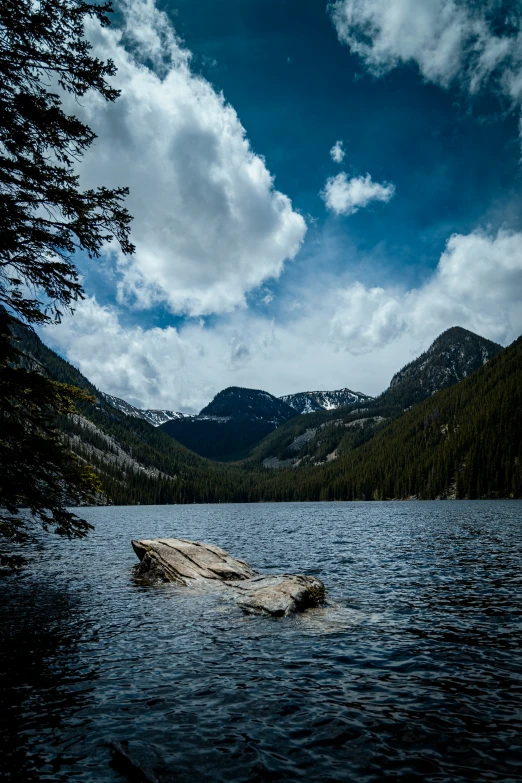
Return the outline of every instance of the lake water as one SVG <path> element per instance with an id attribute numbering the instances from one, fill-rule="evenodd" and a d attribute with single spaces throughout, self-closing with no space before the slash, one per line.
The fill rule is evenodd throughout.
<path id="1" fill-rule="evenodd" d="M 0 580 L 2 611 L 0 654 L 2 751 L 0 765 L 5 781 L 83 781 L 91 783 L 126 781 L 120 770 L 111 765 L 110 740 L 127 741 L 130 753 L 161 782 L 210 781 L 452 781 L 522 781 L 522 502 L 329 503 L 95 508 L 82 512 L 97 528 L 86 540 L 69 542 L 50 536 L 32 548 L 33 562 L 23 573 Z M 183 537 L 217 544 L 262 571 L 316 574 L 327 584 L 328 605 L 294 617 L 278 619 L 244 615 L 235 604 L 175 586 L 137 586 L 131 575 L 136 561 L 130 537 Z"/>

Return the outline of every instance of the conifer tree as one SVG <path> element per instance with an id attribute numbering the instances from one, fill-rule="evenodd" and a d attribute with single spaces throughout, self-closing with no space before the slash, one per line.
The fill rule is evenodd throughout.
<path id="1" fill-rule="evenodd" d="M 68 536 L 83 535 L 88 525 L 66 509 L 66 504 L 88 501 L 97 489 L 96 475 L 66 450 L 53 425 L 55 416 L 73 411 L 74 401 L 87 397 L 83 392 L 45 377 L 39 367 L 27 363 L 10 334 L 10 327 L 18 318 L 27 324 L 56 322 L 83 295 L 74 256 L 79 249 L 93 257 L 99 256 L 103 243 L 115 239 L 126 255 L 134 250 L 129 238 L 131 218 L 123 203 L 128 191 L 125 187 L 82 189 L 75 167 L 96 136 L 76 115 L 65 112 L 62 97 L 66 92 L 79 99 L 92 89 L 108 101 L 114 101 L 119 93 L 108 81 L 115 72 L 114 63 L 97 59 L 84 35 L 84 23 L 90 16 L 103 26 L 109 24 L 110 3 L 95 4 L 81 0 L 2 0 L 0 7 L 0 308 L 0 510 L 0 533 L 9 538 L 22 536 L 24 524 L 20 509 L 26 506 L 45 524 Z"/>

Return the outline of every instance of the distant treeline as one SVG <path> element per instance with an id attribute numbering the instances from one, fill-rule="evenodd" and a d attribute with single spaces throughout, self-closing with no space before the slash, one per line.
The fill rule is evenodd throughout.
<path id="1" fill-rule="evenodd" d="M 95 427 L 88 426 L 78 417 L 67 417 L 60 421 L 60 427 L 72 450 L 95 467 L 100 476 L 106 501 L 117 504 L 137 504 L 341 500 L 368 500 L 417 498 L 522 498 L 522 338 L 492 358 L 489 362 L 460 383 L 438 392 L 377 430 L 366 443 L 364 434 L 352 434 L 336 459 L 325 464 L 274 470 L 265 469 L 253 461 L 234 464 L 216 463 L 198 456 L 143 420 L 129 417 L 110 407 L 81 373 L 43 345 L 36 336 L 21 330 L 19 335 L 26 351 L 44 366 L 54 379 L 80 386 L 99 398 L 97 406 L 81 403 L 79 413 Z"/>

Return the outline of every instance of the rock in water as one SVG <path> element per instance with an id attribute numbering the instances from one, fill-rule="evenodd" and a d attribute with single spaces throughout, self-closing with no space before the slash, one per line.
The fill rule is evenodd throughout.
<path id="1" fill-rule="evenodd" d="M 152 771 L 142 766 L 140 762 L 130 753 L 128 741 L 116 741 L 108 743 L 112 753 L 112 759 L 111 766 L 119 772 L 123 774 L 130 780 L 135 781 L 135 783 L 159 783 L 158 779 Z"/>
<path id="2" fill-rule="evenodd" d="M 197 584 L 211 587 L 224 586 L 228 593 L 245 611 L 266 613 L 273 616 L 284 616 L 318 604 L 325 599 L 325 587 L 318 578 L 302 575 L 291 575 L 269 576 L 259 574 L 244 561 L 232 558 L 227 552 L 216 546 L 180 539 L 163 538 L 147 540 L 133 540 L 132 545 L 141 563 L 137 567 L 137 575 L 149 582 L 173 582 L 186 586 Z"/>
<path id="3" fill-rule="evenodd" d="M 260 575 L 230 585 L 236 594 L 236 600 L 243 609 L 250 612 L 265 612 L 274 616 L 284 616 L 317 605 L 325 599 L 325 587 L 318 578 L 302 575 L 264 576 Z"/>
<path id="4" fill-rule="evenodd" d="M 242 580 L 256 575 L 255 571 L 245 562 L 232 558 L 228 553 L 216 546 L 179 539 L 161 539 L 148 540 L 132 540 L 132 545 L 141 562 L 138 568 L 139 575 L 148 575 L 148 581 L 173 581 L 185 585 L 189 584 L 191 580 Z"/>

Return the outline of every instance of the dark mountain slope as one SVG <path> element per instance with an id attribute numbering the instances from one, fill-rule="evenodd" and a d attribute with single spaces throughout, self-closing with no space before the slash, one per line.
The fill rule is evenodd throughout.
<path id="1" fill-rule="evenodd" d="M 363 405 L 349 406 L 332 411 L 306 415 L 288 422 L 258 444 L 251 451 L 249 457 L 257 463 L 261 462 L 267 467 L 284 467 L 289 461 L 297 464 L 303 461 L 318 462 L 335 458 L 368 440 L 388 422 L 401 415 L 403 411 L 419 403 L 437 391 L 457 383 L 481 366 L 501 350 L 501 346 L 459 327 L 454 327 L 447 330 L 436 339 L 427 351 L 395 374 L 387 390 L 374 399 L 367 399 Z"/>
<path id="2" fill-rule="evenodd" d="M 230 387 L 218 393 L 211 403 L 204 408 L 198 416 L 166 422 L 160 428 L 166 433 L 198 454 L 216 460 L 224 460 L 238 459 L 256 443 L 284 422 L 298 415 L 296 410 L 277 398 L 264 391 L 234 387 Z"/>
<path id="3" fill-rule="evenodd" d="M 202 409 L 199 415 L 202 417 L 207 416 L 218 417 L 233 416 L 242 414 L 271 423 L 277 426 L 296 415 L 296 411 L 286 403 L 265 391 L 236 387 L 229 387 L 217 394 L 209 405 Z"/>
<path id="4" fill-rule="evenodd" d="M 389 387 L 379 398 L 381 402 L 400 405 L 403 409 L 417 404 L 435 392 L 459 382 L 487 362 L 502 349 L 500 345 L 460 327 L 452 327 L 441 334 L 423 354 L 408 364 L 393 376 Z"/>
<path id="5" fill-rule="evenodd" d="M 384 499 L 416 497 L 426 499 L 445 497 L 468 498 L 522 498 L 522 337 L 513 345 L 497 354 L 484 366 L 459 383 L 436 393 L 392 422 L 368 442 L 341 456 L 337 461 L 318 468 L 309 467 L 274 472 L 276 479 L 267 489 L 267 499 L 306 500 L 333 499 Z"/>

